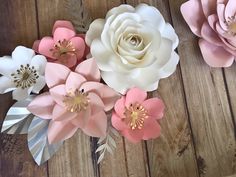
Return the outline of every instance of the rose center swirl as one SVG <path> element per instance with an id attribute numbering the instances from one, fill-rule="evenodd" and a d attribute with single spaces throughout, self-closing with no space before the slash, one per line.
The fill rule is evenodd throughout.
<path id="1" fill-rule="evenodd" d="M 21 69 L 16 70 L 16 72 L 11 74 L 11 75 L 13 79 L 13 81 L 16 87 L 19 88 L 25 89 L 30 87 L 35 84 L 37 80 L 39 77 L 39 75 L 38 75 L 36 70 L 35 69 L 33 65 L 32 67 L 28 64 L 25 66 L 21 65 L 20 68 Z"/>
<path id="2" fill-rule="evenodd" d="M 133 104 L 132 104 L 127 108 L 126 106 L 125 110 L 125 114 L 124 112 L 125 118 L 126 119 L 124 119 L 128 126 L 133 130 L 138 129 L 142 129 L 144 124 L 145 120 L 146 119 L 148 118 L 147 111 L 141 104 L 137 103 Z"/>
<path id="3" fill-rule="evenodd" d="M 68 111 L 73 112 L 77 112 L 77 113 L 83 110 L 86 110 L 89 104 L 89 102 L 88 93 L 85 93 L 83 89 L 81 91 L 77 89 L 73 92 L 68 92 L 63 101 L 64 104 Z"/>

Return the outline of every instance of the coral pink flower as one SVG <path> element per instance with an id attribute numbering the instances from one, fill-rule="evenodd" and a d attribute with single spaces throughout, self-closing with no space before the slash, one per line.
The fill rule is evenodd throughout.
<path id="1" fill-rule="evenodd" d="M 181 6 L 181 11 L 184 18 L 194 34 L 200 37 L 199 44 L 202 54 L 206 63 L 213 67 L 226 67 L 231 66 L 236 56 L 236 1 L 234 0 L 189 0 Z"/>
<path id="2" fill-rule="evenodd" d="M 118 100 L 115 105 L 115 110 L 112 115 L 112 124 L 116 129 L 120 131 L 123 136 L 124 136 L 132 142 L 138 142 L 143 139 L 143 140 L 147 140 L 153 138 L 157 138 L 160 134 L 160 126 L 158 120 L 163 117 L 164 105 L 161 99 L 155 98 L 147 99 L 146 101 L 147 96 L 146 92 L 137 88 L 133 88 L 127 92 L 127 95 Z"/>
<path id="3" fill-rule="evenodd" d="M 67 21 L 56 21 L 54 25 L 52 33 L 53 33 L 53 37 L 43 37 L 42 40 L 35 41 L 34 46 L 33 44 L 33 49 L 39 53 L 47 57 L 49 61 L 59 63 L 65 65 L 70 68 L 74 66 L 80 61 L 84 58 L 86 46 L 84 40 L 84 38 L 80 35 L 76 35 L 75 29 L 74 28 L 71 22 Z"/>
<path id="4" fill-rule="evenodd" d="M 75 72 L 70 71 L 68 68 L 60 64 L 48 63 L 46 67 L 45 76 L 46 82 L 49 88 L 49 92 L 38 96 L 32 101 L 28 107 L 28 110 L 38 117 L 45 119 L 51 119 L 48 131 L 48 139 L 50 144 L 70 138 L 77 130 L 79 127 L 85 133 L 90 136 L 98 137 L 105 136 L 107 127 L 107 117 L 105 112 L 111 110 L 119 96 L 116 92 L 107 86 L 99 82 L 100 80 L 100 73 L 93 58 L 86 60 L 76 67 Z"/>

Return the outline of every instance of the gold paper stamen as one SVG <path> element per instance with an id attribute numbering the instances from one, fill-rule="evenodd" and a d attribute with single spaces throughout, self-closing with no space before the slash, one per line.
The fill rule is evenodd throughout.
<path id="1" fill-rule="evenodd" d="M 228 33 L 234 36 L 236 36 L 236 17 L 234 16 L 228 17 L 228 20 L 225 21 L 225 23 L 228 29 Z"/>
<path id="2" fill-rule="evenodd" d="M 129 125 L 132 130 L 138 129 L 142 129 L 142 128 L 144 124 L 145 119 L 147 119 L 148 118 L 147 111 L 141 104 L 137 103 L 133 104 L 132 104 L 127 108 L 126 106 L 125 110 L 125 114 L 124 112 L 125 118 L 125 120 L 128 125 Z"/>
<path id="3" fill-rule="evenodd" d="M 71 56 L 76 55 L 76 48 L 74 47 L 72 42 L 68 40 L 64 39 L 65 40 L 60 40 L 53 46 L 55 47 L 49 50 L 51 51 L 53 56 L 58 59 L 62 61 L 61 62 L 65 63 L 68 56 Z"/>
<path id="4" fill-rule="evenodd" d="M 83 89 L 81 91 L 77 89 L 73 92 L 68 92 L 63 101 L 68 111 L 73 112 L 79 112 L 83 110 L 86 110 L 89 104 L 89 98 L 87 97 L 88 95 L 88 93 L 85 93 Z"/>
<path id="5" fill-rule="evenodd" d="M 19 88 L 25 89 L 31 87 L 32 85 L 36 83 L 36 82 L 39 77 L 39 75 L 38 75 L 36 70 L 35 69 L 33 65 L 31 68 L 29 64 L 28 64 L 25 66 L 21 65 L 19 69 L 14 73 L 11 74 L 12 77 L 16 87 Z"/>

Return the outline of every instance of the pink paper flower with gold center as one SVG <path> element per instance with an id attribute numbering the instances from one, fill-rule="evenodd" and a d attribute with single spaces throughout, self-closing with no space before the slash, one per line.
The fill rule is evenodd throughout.
<path id="1" fill-rule="evenodd" d="M 199 44 L 203 57 L 207 64 L 213 67 L 227 67 L 231 66 L 234 61 L 236 57 L 236 0 L 189 0 L 183 4 L 182 3 L 181 10 L 182 14 L 185 20 L 194 34 L 200 37 Z"/>
<path id="2" fill-rule="evenodd" d="M 107 117 L 105 112 L 112 109 L 119 96 L 114 90 L 105 85 L 100 82 L 100 73 L 94 59 L 91 58 L 81 63 L 76 67 L 75 72 L 73 72 L 68 68 L 60 64 L 50 63 L 47 64 L 45 74 L 46 82 L 49 88 L 49 92 L 41 95 L 35 98 L 28 107 L 28 110 L 38 117 L 45 119 L 51 119 L 48 131 L 48 139 L 50 144 L 70 138 L 79 128 L 87 135 L 95 137 L 101 137 L 106 135 L 107 123 Z"/>
<path id="3" fill-rule="evenodd" d="M 116 102 L 114 109 L 115 110 L 112 115 L 112 124 L 116 129 L 120 131 L 122 135 L 132 142 L 138 142 L 142 140 L 146 140 L 159 137 L 161 128 L 157 121 L 163 117 L 164 105 L 161 99 L 155 98 L 147 99 L 147 93 L 139 88 L 133 88 L 128 91 L 126 96 L 124 96 Z"/>
<path id="4" fill-rule="evenodd" d="M 53 37 L 43 37 L 42 40 L 36 41 L 35 42 L 33 48 L 35 50 L 39 53 L 47 57 L 49 61 L 59 63 L 65 65 L 70 68 L 76 65 L 79 61 L 83 60 L 85 53 L 86 46 L 83 38 L 82 35 L 76 35 L 75 29 L 74 28 L 71 22 L 67 21 L 56 21 L 53 28 Z"/>

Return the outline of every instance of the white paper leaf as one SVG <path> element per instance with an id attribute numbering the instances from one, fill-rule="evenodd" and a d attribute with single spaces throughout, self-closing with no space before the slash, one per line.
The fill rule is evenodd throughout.
<path id="1" fill-rule="evenodd" d="M 31 123 L 28 132 L 28 147 L 36 163 L 39 165 L 43 164 L 45 162 L 52 157 L 59 148 L 63 143 L 64 142 L 60 142 L 55 144 L 49 144 L 47 136 L 48 127 L 50 120 L 45 120 L 35 116 Z"/>
<path id="2" fill-rule="evenodd" d="M 27 110 L 27 107 L 34 97 L 35 96 L 31 96 L 31 97 L 25 100 L 16 102 L 8 111 L 3 123 L 1 131 L 2 133 L 13 134 L 25 134 L 28 132 L 28 128 L 34 116 Z"/>
<path id="3" fill-rule="evenodd" d="M 70 14 L 70 19 L 71 19 L 75 27 L 78 32 L 87 32 L 87 31 L 89 28 L 90 23 L 91 25 L 92 19 L 89 15 L 88 11 L 85 9 L 83 0 L 67 0 L 67 4 L 66 6 L 68 10 L 69 16 Z"/>
<path id="4" fill-rule="evenodd" d="M 106 149 L 106 144 L 101 144 L 103 145 L 99 146 L 95 152 L 97 153 L 98 152 L 104 150 L 105 147 Z"/>
<path id="5" fill-rule="evenodd" d="M 97 163 L 98 164 L 104 159 L 105 153 L 102 153 L 99 157 Z"/>

